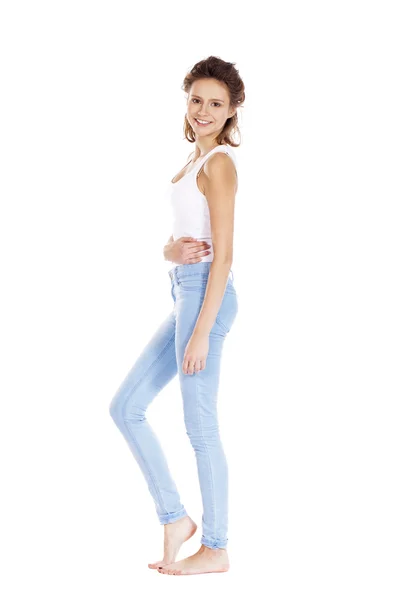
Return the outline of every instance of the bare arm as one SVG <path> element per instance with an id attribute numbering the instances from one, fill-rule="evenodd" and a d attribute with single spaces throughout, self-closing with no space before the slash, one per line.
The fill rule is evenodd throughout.
<path id="1" fill-rule="evenodd" d="M 216 153 L 204 164 L 204 192 L 209 206 L 212 242 L 214 253 L 214 257 L 210 267 L 209 275 L 205 294 L 201 310 L 198 317 L 194 331 L 200 334 L 209 334 L 214 324 L 223 299 L 233 258 L 234 209 L 237 186 L 237 179 L 236 170 L 231 158 L 224 153 Z"/>
<path id="2" fill-rule="evenodd" d="M 163 249 L 163 252 L 164 260 L 168 261 L 170 260 L 169 255 L 169 253 L 171 245 L 174 240 L 173 235 L 171 235 Z"/>
<path id="3" fill-rule="evenodd" d="M 211 245 L 204 241 L 196 241 L 196 239 L 192 237 L 187 237 L 183 236 L 175 240 L 172 235 L 163 249 L 164 260 L 180 264 L 187 264 L 200 262 L 203 256 L 210 254 Z"/>

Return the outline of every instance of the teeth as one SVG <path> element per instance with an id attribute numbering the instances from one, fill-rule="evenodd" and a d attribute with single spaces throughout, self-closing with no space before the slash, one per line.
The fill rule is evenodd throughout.
<path id="1" fill-rule="evenodd" d="M 206 124 L 210 123 L 206 121 L 202 121 L 198 119 L 195 120 L 202 124 L 205 124 L 208 123 Z"/>

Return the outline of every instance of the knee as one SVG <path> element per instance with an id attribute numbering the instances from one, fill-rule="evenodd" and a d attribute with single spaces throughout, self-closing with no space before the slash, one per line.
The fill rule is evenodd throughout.
<path id="1" fill-rule="evenodd" d="M 114 395 L 109 405 L 109 413 L 111 417 L 114 421 L 116 421 L 121 413 L 122 403 L 120 398 L 121 397 L 116 394 L 117 395 Z"/>
<path id="2" fill-rule="evenodd" d="M 126 390 L 124 394 L 123 389 L 119 388 L 114 395 L 109 405 L 109 413 L 111 417 L 116 423 L 124 420 L 125 415 L 127 408 L 128 400 Z"/>
<path id="3" fill-rule="evenodd" d="M 109 405 L 109 413 L 112 419 L 116 422 L 124 422 L 128 421 L 133 422 L 140 422 L 146 420 L 145 409 L 141 408 L 135 401 L 137 397 L 135 394 L 127 397 L 122 394 L 117 392 L 112 399 Z"/>
<path id="4" fill-rule="evenodd" d="M 193 448 L 203 448 L 206 446 L 212 446 L 218 442 L 219 442 L 220 437 L 218 424 L 210 425 L 206 427 L 205 427 L 198 424 L 190 426 L 186 425 L 186 433 L 189 438 Z"/>

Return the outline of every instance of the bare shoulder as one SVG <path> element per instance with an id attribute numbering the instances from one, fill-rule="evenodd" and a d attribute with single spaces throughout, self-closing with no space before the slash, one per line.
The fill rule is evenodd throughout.
<path id="1" fill-rule="evenodd" d="M 211 181 L 217 181 L 221 183 L 221 185 L 233 185 L 236 193 L 237 189 L 237 171 L 233 158 L 226 152 L 220 151 L 214 153 L 210 158 L 206 160 L 204 164 L 200 169 L 198 175 L 198 187 L 204 195 L 207 187 Z"/>

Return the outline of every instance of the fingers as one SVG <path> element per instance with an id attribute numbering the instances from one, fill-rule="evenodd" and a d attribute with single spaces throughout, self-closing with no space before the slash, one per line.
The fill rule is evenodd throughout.
<path id="1" fill-rule="evenodd" d="M 210 244 L 204 240 L 198 240 L 195 238 L 182 237 L 178 240 L 187 245 L 190 247 L 206 246 L 210 246 Z"/>
<path id="2" fill-rule="evenodd" d="M 206 242 L 197 242 L 193 243 L 189 243 L 187 244 L 187 248 L 190 250 L 200 250 L 207 249 L 211 248 L 211 245 Z"/>
<path id="3" fill-rule="evenodd" d="M 196 253 L 196 258 L 194 259 L 198 261 L 198 262 L 202 260 L 201 256 L 206 256 L 212 253 L 210 251 L 206 251 L 204 252 Z"/>
<path id="4" fill-rule="evenodd" d="M 185 263 L 189 264 L 201 262 L 202 258 L 201 257 L 209 254 L 212 252 L 207 251 L 206 252 L 198 253 L 196 252 L 191 254 L 185 261 Z M 198 258 L 199 256 L 200 256 L 200 258 Z"/>
<path id="5" fill-rule="evenodd" d="M 196 258 L 200 256 L 204 256 L 210 254 L 211 252 L 207 250 L 205 251 L 195 251 L 188 254 L 188 256 L 192 258 Z"/>
<path id="6" fill-rule="evenodd" d="M 182 368 L 184 374 L 187 374 L 192 375 L 194 371 L 194 369 L 196 362 L 189 359 L 190 360 L 184 360 Z"/>
<path id="7" fill-rule="evenodd" d="M 197 361 L 189 360 L 185 360 L 183 363 L 182 369 L 184 374 L 193 375 L 193 373 L 197 373 L 200 371 L 204 370 L 206 365 L 206 360 L 204 360 L 198 359 Z"/>
<path id="8" fill-rule="evenodd" d="M 208 254 L 210 254 L 210 251 L 211 245 L 205 242 L 204 243 L 202 242 L 201 244 L 197 244 L 188 247 L 189 252 L 189 256 L 202 256 Z"/>
<path id="9" fill-rule="evenodd" d="M 211 246 L 208 242 L 203 241 L 199 242 L 190 243 L 190 242 L 186 243 L 186 247 L 184 251 L 186 258 L 184 259 L 184 263 L 189 264 L 201 262 L 202 258 L 201 257 L 211 254 L 210 250 Z"/>

